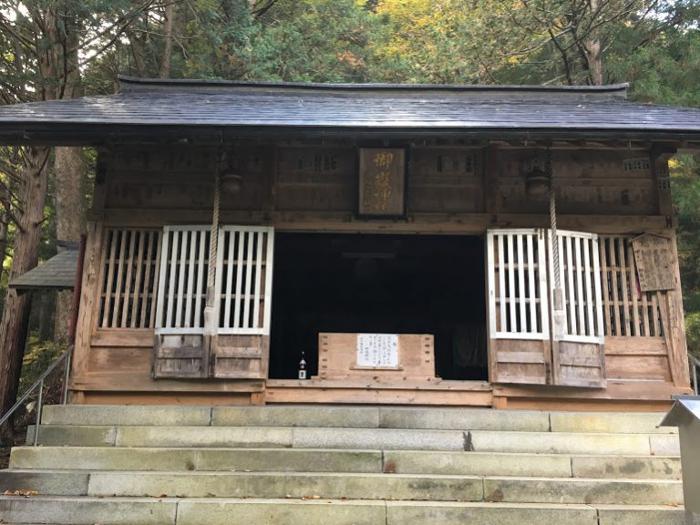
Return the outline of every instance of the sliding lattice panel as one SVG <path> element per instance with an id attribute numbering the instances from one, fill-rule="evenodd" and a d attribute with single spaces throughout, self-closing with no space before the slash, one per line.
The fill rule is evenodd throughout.
<path id="1" fill-rule="evenodd" d="M 488 233 L 487 244 L 489 265 L 488 263 L 490 329 L 491 337 L 498 339 L 547 339 L 549 335 L 547 296 L 546 256 L 544 230 L 495 230 Z"/>
<path id="2" fill-rule="evenodd" d="M 606 384 L 604 341 L 603 302 L 602 298 L 598 235 L 583 232 L 557 231 L 557 237 L 550 242 L 550 285 L 553 303 L 557 285 L 557 274 L 559 278 L 558 287 L 561 291 L 562 306 L 552 313 L 558 324 L 553 338 L 556 342 L 552 350 L 552 374 L 554 384 L 579 387 L 604 388 Z M 548 235 L 553 236 L 551 230 Z"/>
<path id="3" fill-rule="evenodd" d="M 160 268 L 160 281 L 158 293 L 157 321 L 156 325 L 158 333 L 181 334 L 202 334 L 204 327 L 204 308 L 206 304 L 206 292 L 209 254 L 210 230 L 208 226 L 166 226 L 163 231 L 162 253 Z"/>
<path id="4" fill-rule="evenodd" d="M 268 335 L 270 328 L 273 246 L 273 229 L 265 227 L 224 226 L 220 229 L 217 268 L 217 290 L 219 314 L 218 334 L 255 335 Z"/>
<path id="5" fill-rule="evenodd" d="M 148 229 L 105 228 L 102 256 L 101 289 L 99 299 L 99 314 L 97 322 L 99 328 L 110 329 L 131 329 L 150 328 L 154 327 L 155 311 L 155 291 L 158 279 L 161 234 L 159 230 Z"/>
<path id="6" fill-rule="evenodd" d="M 563 339 L 576 342 L 602 343 L 604 338 L 603 303 L 601 292 L 600 261 L 598 254 L 599 246 L 598 235 L 578 232 L 557 231 L 557 238 L 559 257 L 559 272 L 563 303 Z M 555 263 L 552 249 L 550 249 L 550 284 L 554 288 Z"/>
<path id="7" fill-rule="evenodd" d="M 600 253 L 605 334 L 609 336 L 663 336 L 656 292 L 641 292 L 638 282 L 631 236 L 600 236 Z"/>

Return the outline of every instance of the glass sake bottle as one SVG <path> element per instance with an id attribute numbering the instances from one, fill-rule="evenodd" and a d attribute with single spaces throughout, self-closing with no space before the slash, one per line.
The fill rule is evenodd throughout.
<path id="1" fill-rule="evenodd" d="M 307 379 L 307 364 L 305 358 L 305 354 L 302 350 L 301 355 L 301 360 L 299 361 L 298 370 L 298 378 L 299 380 L 303 380 Z"/>

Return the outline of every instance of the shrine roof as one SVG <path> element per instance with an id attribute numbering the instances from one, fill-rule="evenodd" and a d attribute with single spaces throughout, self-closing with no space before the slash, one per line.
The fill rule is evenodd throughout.
<path id="1" fill-rule="evenodd" d="M 121 77 L 117 94 L 0 106 L 0 142 L 64 141 L 91 144 L 115 141 L 130 134 L 143 137 L 183 133 L 187 136 L 239 132 L 289 132 L 293 130 L 315 134 L 372 132 L 405 133 L 459 133 L 495 135 L 600 135 L 608 137 L 668 137 L 696 140 L 700 137 L 700 109 L 646 104 L 627 100 L 627 84 L 600 86 L 516 86 L 280 83 L 186 80 L 140 79 Z"/>

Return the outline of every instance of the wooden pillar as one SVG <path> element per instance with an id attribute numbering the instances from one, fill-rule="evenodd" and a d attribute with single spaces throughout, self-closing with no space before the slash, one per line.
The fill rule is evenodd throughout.
<path id="1" fill-rule="evenodd" d="M 675 153 L 675 149 L 659 144 L 652 146 L 650 156 L 652 173 L 656 183 L 659 214 L 665 216 L 667 230 L 662 233 L 670 238 L 676 286 L 674 290 L 656 292 L 664 326 L 664 334 L 667 347 L 670 370 L 674 385 L 680 387 L 689 387 L 690 382 L 684 319 L 684 313 L 676 236 L 674 231 L 673 206 L 668 161 Z"/>
<path id="2" fill-rule="evenodd" d="M 89 220 L 86 225 L 86 234 L 82 281 L 79 299 L 78 316 L 75 327 L 75 336 L 69 385 L 75 378 L 83 375 L 87 372 L 92 333 L 96 323 L 95 318 L 99 309 L 99 288 L 101 274 L 105 208 L 107 193 L 107 167 L 111 158 L 111 154 L 109 150 L 101 148 L 98 152 L 92 207 L 89 213 Z M 83 397 L 74 393 L 70 396 L 72 402 L 79 402 Z"/>
<path id="3" fill-rule="evenodd" d="M 483 157 L 484 160 L 482 170 L 483 198 L 483 212 L 489 214 L 495 214 L 490 222 L 495 222 L 500 207 L 499 202 L 498 186 L 500 169 L 499 156 L 500 152 L 497 145 L 491 144 L 484 150 Z"/>
<path id="4" fill-rule="evenodd" d="M 665 216 L 669 228 L 673 226 L 673 204 L 671 192 L 670 177 L 668 162 L 671 157 L 675 154 L 675 150 L 663 145 L 654 145 L 650 152 L 650 163 L 653 177 L 656 182 L 658 210 L 659 214 Z"/>
<path id="5" fill-rule="evenodd" d="M 690 388 L 690 382 L 686 336 L 685 331 L 684 313 L 676 237 L 675 232 L 670 231 L 671 247 L 673 258 L 676 285 L 675 289 L 658 293 L 658 300 L 664 321 L 668 321 L 664 326 L 664 334 L 667 346 L 670 369 L 674 385 L 679 387 Z"/>
<path id="6" fill-rule="evenodd" d="M 75 344 L 72 363 L 72 378 L 79 377 L 87 372 L 87 363 L 90 350 L 91 336 L 95 323 L 95 316 L 99 308 L 99 289 L 102 261 L 103 223 L 90 221 L 87 225 L 87 234 L 80 300 L 79 314 L 76 326 Z"/>

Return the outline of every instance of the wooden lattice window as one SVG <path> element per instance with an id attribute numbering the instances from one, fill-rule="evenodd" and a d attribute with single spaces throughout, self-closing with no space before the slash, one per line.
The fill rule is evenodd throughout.
<path id="1" fill-rule="evenodd" d="M 563 333 L 559 335 L 564 340 L 578 342 L 602 343 L 604 336 L 600 267 L 598 251 L 599 240 L 596 234 L 558 230 L 557 237 L 559 260 L 559 273 L 562 295 Z M 554 289 L 555 271 L 554 250 L 550 248 L 550 286 Z"/>
<path id="2" fill-rule="evenodd" d="M 157 285 L 161 239 L 160 230 L 149 229 L 105 228 L 102 256 L 101 289 L 99 299 L 98 327 L 109 329 L 115 328 L 126 329 L 153 328 L 155 313 L 155 290 Z"/>
<path id="3" fill-rule="evenodd" d="M 156 328 L 158 333 L 179 334 L 201 334 L 204 328 L 204 308 L 206 304 L 206 292 L 209 254 L 210 226 L 166 226 L 163 230 L 162 253 L 160 268 L 160 280 L 158 291 Z"/>
<path id="4" fill-rule="evenodd" d="M 611 336 L 663 336 L 657 294 L 653 292 L 642 292 L 639 287 L 633 249 L 630 236 L 601 236 L 600 248 L 605 334 Z"/>
<path id="5" fill-rule="evenodd" d="M 489 297 L 490 337 L 497 339 L 549 339 L 545 231 L 536 229 L 517 229 L 515 230 L 495 230 L 488 233 L 487 242 Z"/>
<path id="6" fill-rule="evenodd" d="M 218 334 L 233 334 L 268 335 L 270 328 L 273 254 L 274 236 L 272 228 L 264 227 L 224 226 L 220 229 L 219 236 L 216 291 L 218 295 L 219 319 Z"/>

